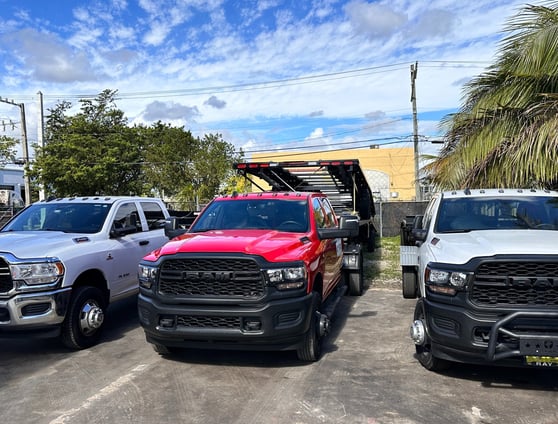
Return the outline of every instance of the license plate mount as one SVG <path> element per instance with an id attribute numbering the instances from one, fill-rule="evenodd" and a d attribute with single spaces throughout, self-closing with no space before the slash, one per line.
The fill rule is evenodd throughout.
<path id="1" fill-rule="evenodd" d="M 521 354 L 527 356 L 536 356 L 543 357 L 547 356 L 554 357 L 558 357 L 558 337 L 545 337 L 543 338 L 521 338 L 519 345 Z"/>

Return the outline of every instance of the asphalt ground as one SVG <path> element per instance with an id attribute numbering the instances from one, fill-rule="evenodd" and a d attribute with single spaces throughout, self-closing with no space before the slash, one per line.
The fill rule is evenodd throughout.
<path id="1" fill-rule="evenodd" d="M 319 362 L 308 364 L 299 363 L 294 352 L 251 352 L 186 350 L 170 358 L 159 356 L 144 339 L 143 329 L 138 325 L 135 299 L 112 305 L 108 314 L 108 327 L 100 344 L 85 351 L 68 351 L 55 340 L 0 340 L 0 415 L 4 422 L 33 424 L 158 423 L 301 423 L 402 423 L 543 424 L 558 423 L 558 373 L 552 369 L 516 369 L 457 365 L 442 373 L 427 372 L 414 358 L 414 347 L 408 335 L 415 301 L 403 299 L 398 289 L 374 288 L 374 282 L 361 297 L 345 297 L 336 310 L 330 333 L 324 342 L 324 354 Z"/>

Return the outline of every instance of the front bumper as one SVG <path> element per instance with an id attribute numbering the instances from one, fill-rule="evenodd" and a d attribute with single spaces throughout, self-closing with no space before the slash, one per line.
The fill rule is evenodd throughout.
<path id="1" fill-rule="evenodd" d="M 558 360 L 547 358 L 558 358 L 558 309 L 542 308 L 536 311 L 531 310 L 473 310 L 424 299 L 427 332 L 431 343 L 430 349 L 433 355 L 439 358 L 453 361 L 471 363 L 520 366 L 535 362 L 544 357 L 548 363 L 558 364 Z"/>
<path id="2" fill-rule="evenodd" d="M 22 332 L 26 334 L 35 332 L 41 334 L 41 330 L 50 331 L 55 327 L 60 325 L 64 319 L 71 294 L 71 288 L 65 288 L 51 291 L 32 293 L 20 294 L 8 299 L 0 299 L 0 337 L 14 335 Z"/>
<path id="3" fill-rule="evenodd" d="M 148 342 L 171 347 L 238 349 L 259 350 L 289 350 L 298 348 L 310 326 L 312 309 L 313 295 L 311 294 L 300 297 L 276 300 L 270 302 L 250 305 L 203 305 L 163 304 L 156 299 L 140 294 L 138 301 L 139 318 Z"/>

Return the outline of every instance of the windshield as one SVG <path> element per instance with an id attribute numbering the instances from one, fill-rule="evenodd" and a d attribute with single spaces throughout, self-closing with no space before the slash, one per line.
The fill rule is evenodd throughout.
<path id="1" fill-rule="evenodd" d="M 209 205 L 188 232 L 199 232 L 213 230 L 240 229 L 261 229 L 291 232 L 307 232 L 309 227 L 308 214 L 308 205 L 306 200 L 260 199 L 256 200 L 240 199 L 236 200 L 215 201 Z"/>
<path id="2" fill-rule="evenodd" d="M 100 232 L 111 205 L 109 204 L 85 203 L 42 203 L 32 205 L 22 211 L 3 228 L 1 232 L 12 231 L 60 231 L 70 233 L 85 233 L 90 234 Z"/>
<path id="3" fill-rule="evenodd" d="M 459 198 L 451 199 L 443 198 L 438 213 L 438 217 L 435 231 L 443 233 L 448 232 L 465 232 L 475 230 L 514 229 L 558 230 L 558 199 L 554 197 L 533 196 L 529 197 L 511 197 Z"/>

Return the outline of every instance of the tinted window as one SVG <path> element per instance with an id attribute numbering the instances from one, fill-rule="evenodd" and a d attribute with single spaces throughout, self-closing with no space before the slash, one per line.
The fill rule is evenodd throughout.
<path id="1" fill-rule="evenodd" d="M 139 202 L 146 218 L 149 230 L 153 230 L 158 229 L 164 227 L 165 220 L 165 216 L 161 207 L 158 203 L 154 202 L 143 202 Z"/>
<path id="2" fill-rule="evenodd" d="M 14 218 L 2 231 L 61 231 L 69 233 L 83 233 L 92 234 L 100 231 L 102 227 L 111 205 L 107 204 L 87 203 L 42 203 L 33 205 L 25 209 Z"/>
<path id="3" fill-rule="evenodd" d="M 271 229 L 280 231 L 301 232 L 308 232 L 308 208 L 306 200 L 263 199 L 233 199 L 224 201 L 215 201 L 208 205 L 195 223 L 190 227 L 190 232 L 230 229 Z"/>
<path id="4" fill-rule="evenodd" d="M 523 196 L 511 197 L 454 198 L 443 199 L 439 211 L 436 232 L 464 232 L 474 230 L 512 229 L 543 229 L 558 230 L 558 199 L 551 197 L 535 196 L 529 197 Z"/>
<path id="5" fill-rule="evenodd" d="M 317 228 L 325 228 L 326 226 L 326 215 L 324 211 L 321 203 L 318 198 L 314 198 L 313 203 L 314 217 Z"/>
<path id="6" fill-rule="evenodd" d="M 114 223 L 114 229 L 125 229 L 127 233 L 141 232 L 142 230 L 141 222 L 139 216 L 135 203 L 131 202 L 129 203 L 125 203 L 119 206 L 119 208 L 115 216 Z"/>

